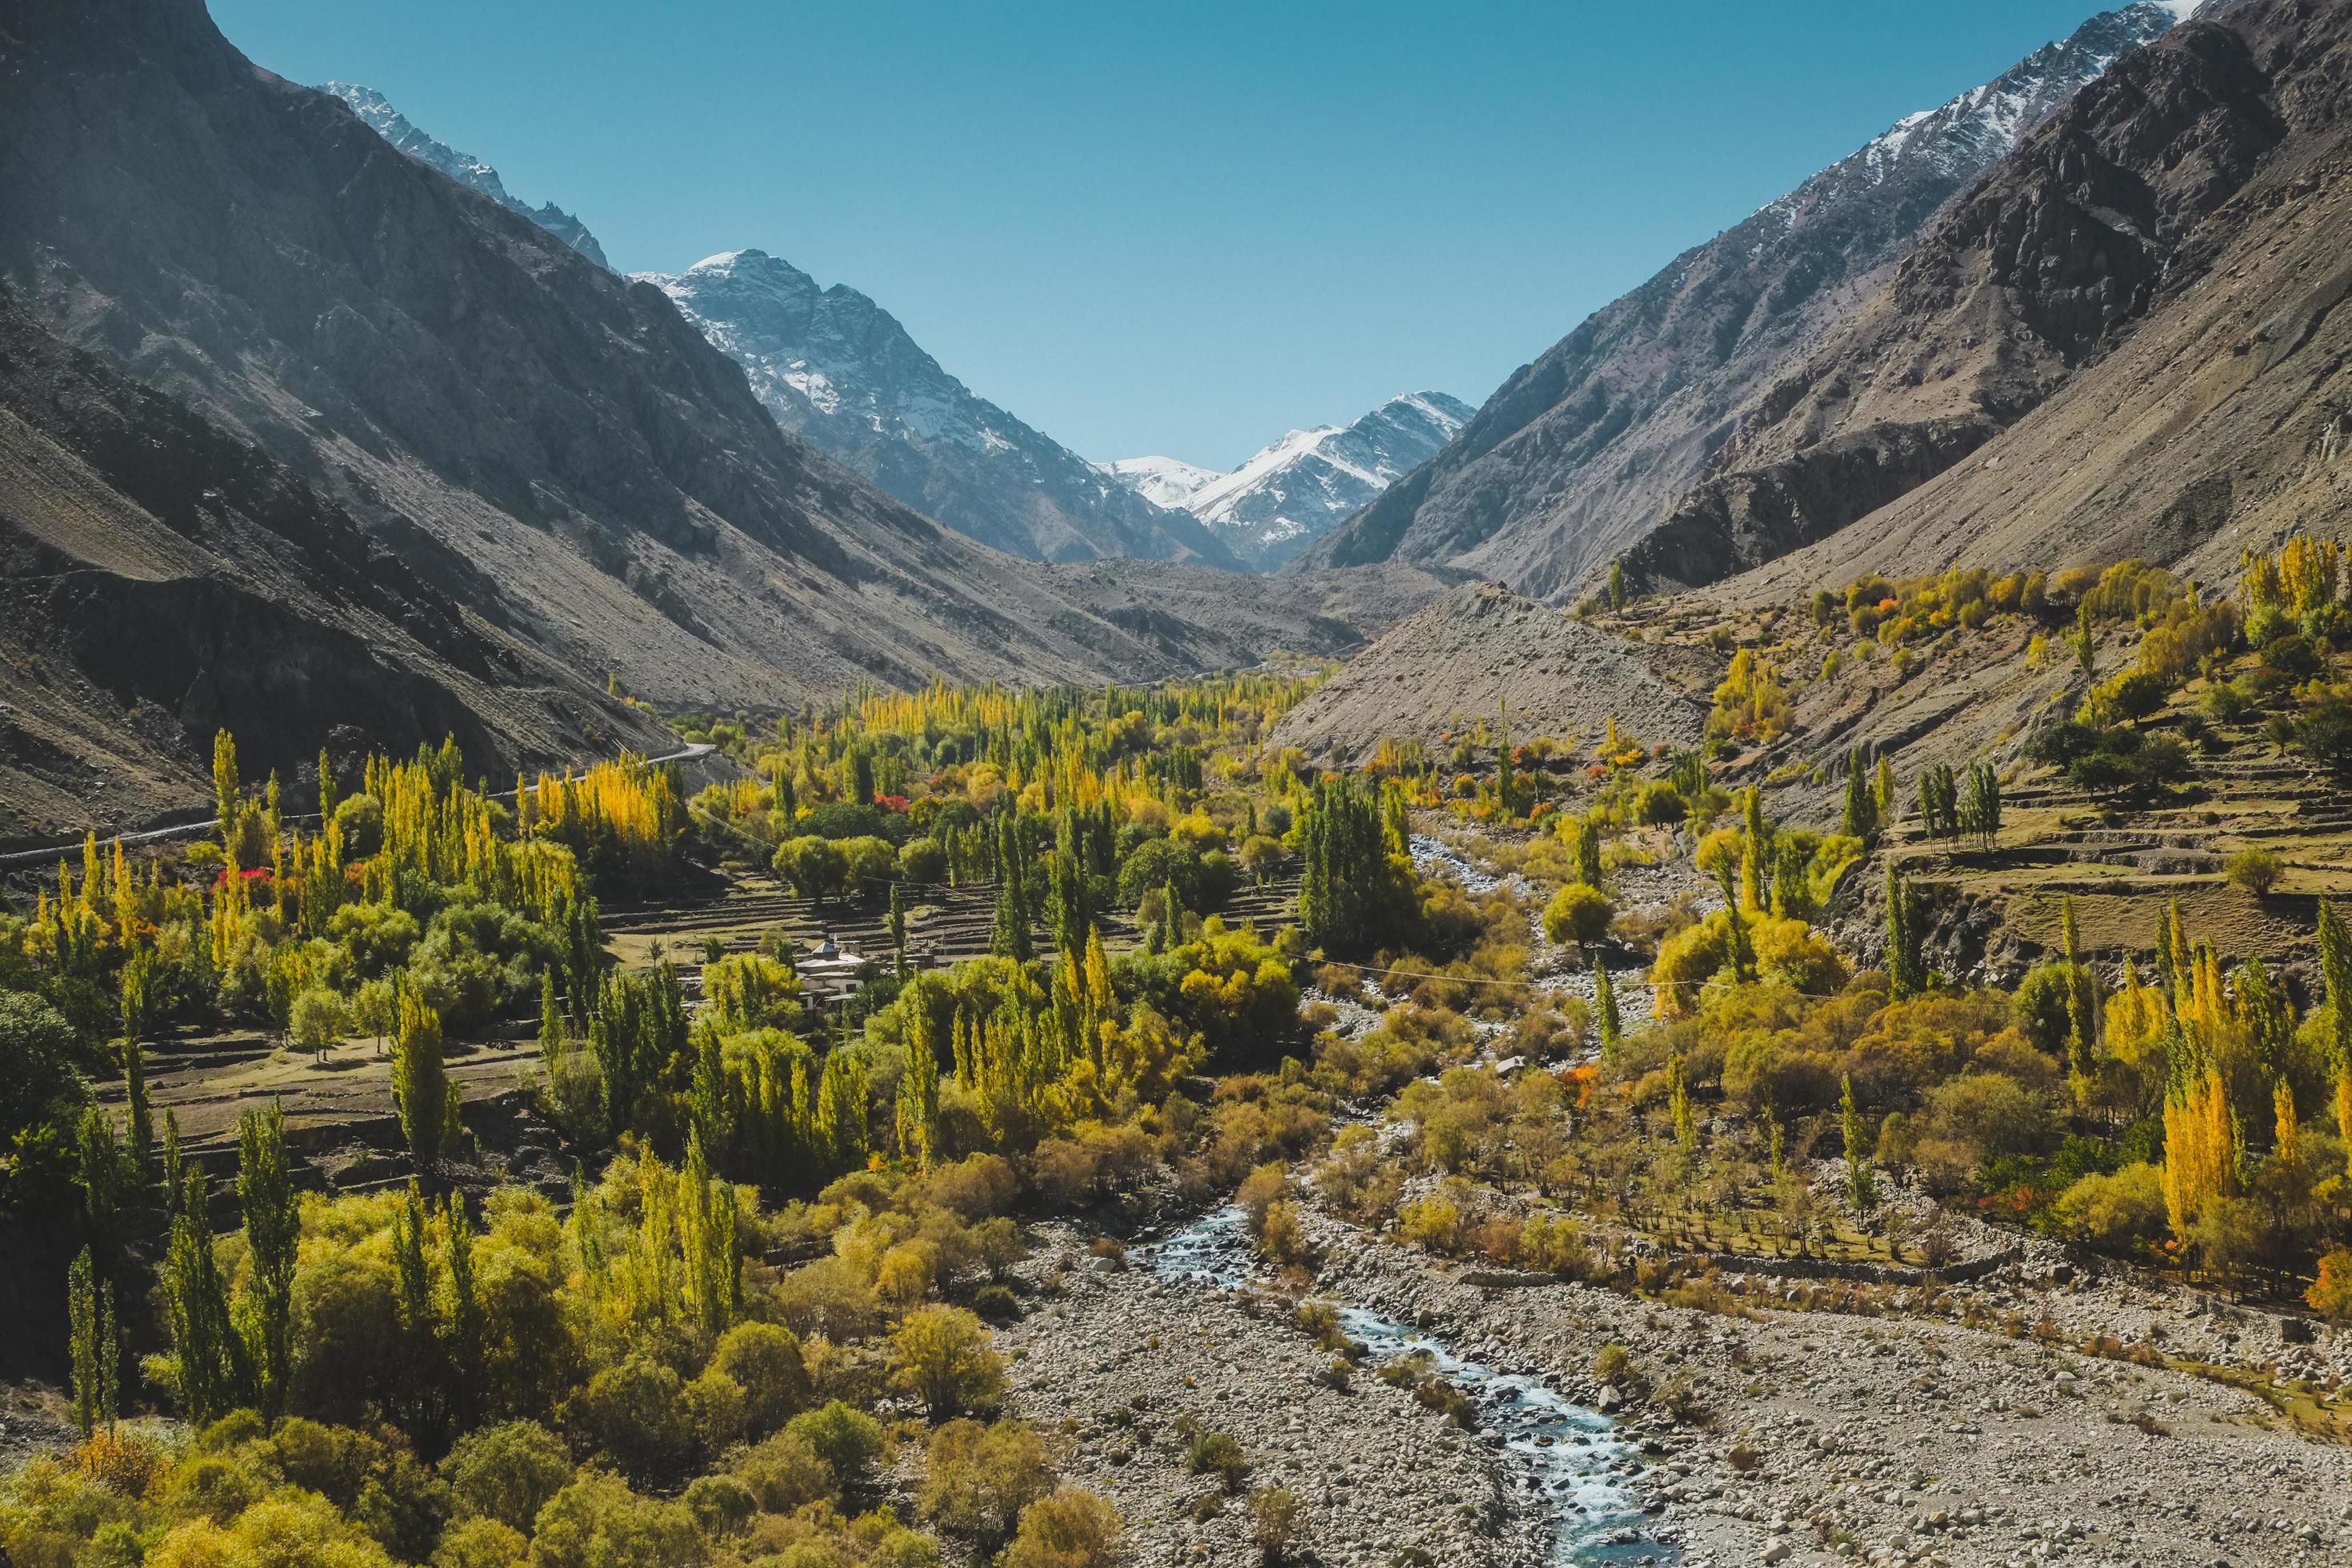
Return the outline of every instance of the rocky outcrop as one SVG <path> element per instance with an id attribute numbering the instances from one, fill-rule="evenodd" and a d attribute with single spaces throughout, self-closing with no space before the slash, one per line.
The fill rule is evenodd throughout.
<path id="1" fill-rule="evenodd" d="M 2146 51 L 2084 97 L 2009 171 L 1954 213 L 1956 243 L 1922 260 L 1908 287 L 1916 310 L 1844 376 L 1851 390 L 1832 400 L 1811 380 L 1791 401 L 1783 431 L 1924 419 L 1970 418 L 1987 437 L 1938 474 L 1805 548 L 1726 584 L 1738 598 L 1782 600 L 1805 584 L 1843 582 L 1865 570 L 1916 573 L 1956 563 L 2051 567 L 2132 557 L 2175 564 L 2209 583 L 2235 572 L 2240 552 L 2339 515 L 2352 495 L 2342 412 L 2351 403 L 2352 279 L 2341 242 L 2352 186 L 2346 81 L 2352 74 L 2352 11 L 2263 2 L 2235 7 Z M 2002 346 L 2007 367 L 1967 348 L 1969 333 Z M 1823 511 L 1809 524 L 1813 532 L 1844 519 Z"/>
<path id="2" fill-rule="evenodd" d="M 453 149 L 417 128 L 377 91 L 360 84 L 329 81 L 321 89 L 343 100 L 360 118 L 396 148 L 527 218 L 604 268 L 611 266 L 599 242 L 578 217 L 550 202 L 535 207 L 509 193 L 498 170 L 476 156 Z"/>
<path id="3" fill-rule="evenodd" d="M 1275 744 L 1299 747 L 1314 757 L 1361 762 L 1388 739 L 1435 745 L 1441 738 L 1507 713 L 1514 734 L 1523 740 L 1541 735 L 1566 741 L 1596 738 L 1610 717 L 1643 742 L 1688 744 L 1699 737 L 1705 708 L 1653 662 L 1674 656 L 1666 650 L 1630 642 L 1488 583 L 1459 586 L 1396 626 L 1284 717 L 1272 737 Z M 1698 675 L 1696 684 L 1711 684 L 1713 675 Z"/>
<path id="4" fill-rule="evenodd" d="M 2007 161 L 1937 219 L 1885 288 L 1800 367 L 1771 388 L 1712 463 L 1710 475 L 1627 560 L 1636 579 L 1656 586 L 1705 583 L 1788 552 L 1886 504 L 1962 460 L 2042 401 L 2147 314 L 2189 238 L 2244 184 L 2286 131 L 2247 37 L 2228 26 L 2195 22 L 2122 60 L 2073 99 Z"/>

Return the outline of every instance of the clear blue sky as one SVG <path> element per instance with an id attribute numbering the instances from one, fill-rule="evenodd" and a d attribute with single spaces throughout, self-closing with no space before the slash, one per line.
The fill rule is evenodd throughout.
<path id="1" fill-rule="evenodd" d="M 966 384 L 1095 459 L 1154 451 L 1225 468 L 1294 426 L 1348 419 L 1394 392 L 1433 386 L 1476 403 L 1594 309 L 1906 114 L 1982 81 L 2100 7 L 2095 0 L 1839 0 L 1511 4 L 1192 4 L 1181 0 L 902 4 L 888 0 L 677 0 L 659 7 L 605 0 L 401 0 L 396 4 L 212 0 L 224 32 L 258 63 L 306 83 L 341 78 L 374 86 L 427 132 L 496 165 L 515 195 L 577 211 L 623 270 L 677 269 L 719 250 L 755 246 L 873 296 Z"/>

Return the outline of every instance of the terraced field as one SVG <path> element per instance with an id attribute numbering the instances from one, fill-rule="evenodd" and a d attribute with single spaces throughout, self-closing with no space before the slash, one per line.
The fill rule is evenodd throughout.
<path id="1" fill-rule="evenodd" d="M 278 1100 L 287 1117 L 289 1143 L 306 1158 L 297 1170 L 310 1183 L 350 1193 L 404 1184 L 408 1172 L 391 1091 L 389 1061 L 375 1039 L 350 1038 L 319 1057 L 289 1048 L 265 1033 L 245 1032 L 168 1035 L 151 1045 L 147 1059 L 150 1091 L 158 1119 L 167 1109 L 177 1118 L 185 1154 L 214 1173 L 225 1225 L 235 1219 L 226 1181 L 236 1170 L 237 1121 L 243 1110 Z M 677 964 L 690 1009 L 698 1005 L 699 968 L 710 942 L 725 952 L 750 952 L 781 935 L 802 956 L 813 1028 L 860 983 L 857 967 L 809 963 L 807 956 L 830 938 L 842 952 L 887 964 L 890 955 L 884 893 L 814 905 L 762 875 L 715 881 L 708 894 L 612 910 L 604 916 L 610 949 L 625 967 L 649 968 L 666 957 Z M 535 1113 L 532 1085 L 539 1061 L 535 1019 L 523 1019 L 447 1044 L 447 1070 L 463 1098 L 462 1117 L 480 1147 L 484 1169 L 566 1196 L 571 1174 L 553 1133 Z M 907 896 L 909 964 L 919 969 L 945 966 L 988 952 L 995 898 L 994 883 L 911 888 Z M 1297 896 L 1296 879 L 1237 890 L 1216 912 L 1231 923 L 1286 920 Z M 1099 922 L 1107 946 L 1117 952 L 1141 940 L 1129 915 L 1108 912 Z M 124 1092 L 120 1082 L 100 1086 L 100 1100 L 119 1108 Z M 1050 938 L 1039 932 L 1040 952 L 1052 952 Z"/>
<path id="2" fill-rule="evenodd" d="M 1954 900 L 1977 912 L 1946 921 L 1998 929 L 1984 947 L 1990 975 L 2011 977 L 2034 952 L 2059 946 L 2063 900 L 2073 899 L 2083 948 L 2111 961 L 2152 949 L 2154 925 L 2168 900 L 2179 899 L 2188 929 L 2229 956 L 2257 955 L 2304 971 L 2315 956 L 2313 935 L 2320 899 L 2352 897 L 2352 791 L 2303 756 L 2282 750 L 2250 725 L 2209 724 L 2210 742 L 2189 746 L 2194 775 L 2165 798 L 2137 801 L 2100 798 L 2076 788 L 2057 770 L 2019 760 L 2004 781 L 2003 829 L 1992 849 L 1936 845 L 1920 837 L 1916 819 L 1897 829 L 1895 852 L 1906 869 L 1940 899 Z M 2224 868 L 2232 853 L 2250 847 L 2266 847 L 2284 862 L 2279 883 L 2261 897 L 2230 883 Z M 2148 728 L 2178 733 L 2202 692 L 2201 682 L 2181 694 Z"/>

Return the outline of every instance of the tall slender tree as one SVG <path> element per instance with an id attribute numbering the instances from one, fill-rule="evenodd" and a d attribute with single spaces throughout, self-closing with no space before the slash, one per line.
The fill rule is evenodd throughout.
<path id="1" fill-rule="evenodd" d="M 907 920 L 901 883 L 894 881 L 890 887 L 887 927 L 892 946 L 894 972 L 902 978 L 908 973 Z"/>
<path id="2" fill-rule="evenodd" d="M 293 1285 L 299 1235 L 299 1201 L 292 1181 L 285 1139 L 282 1106 L 273 1098 L 268 1111 L 247 1110 L 239 1120 L 238 1191 L 250 1267 L 238 1324 L 255 1373 L 264 1413 L 274 1416 L 285 1411 L 290 1381 Z"/>
<path id="3" fill-rule="evenodd" d="M 123 1071 L 126 1094 L 126 1131 L 129 1154 L 142 1183 L 154 1175 L 154 1137 L 152 1104 L 144 1069 L 144 1037 L 151 1026 L 152 953 L 142 952 L 124 964 L 120 980 Z"/>
<path id="4" fill-rule="evenodd" d="M 1970 766 L 1958 810 L 1957 829 L 1975 838 L 1981 848 L 1991 849 L 1997 841 L 2002 819 L 2002 805 L 1999 776 L 1989 764 L 1979 763 Z"/>
<path id="5" fill-rule="evenodd" d="M 2068 1034 L 2067 1055 L 2070 1082 L 2078 1107 L 2087 1104 L 2092 1085 L 2091 1000 L 2087 993 L 2087 976 L 2081 961 L 2077 923 L 2071 896 L 2062 898 L 2062 927 L 2068 1006 Z"/>
<path id="6" fill-rule="evenodd" d="M 485 1315 L 474 1267 L 475 1233 L 461 1194 L 451 1194 L 443 1207 L 445 1295 L 437 1317 L 443 1358 L 449 1370 L 449 1400 L 454 1414 L 462 1425 L 478 1414 L 488 1371 L 485 1356 Z"/>
<path id="7" fill-rule="evenodd" d="M 419 1173 L 430 1170 L 439 1160 L 445 1129 L 449 1089 L 444 1059 L 442 1024 L 437 1011 L 404 988 L 397 1000 L 392 1082 L 403 1131 Z"/>
<path id="8" fill-rule="evenodd" d="M 1916 895 L 1906 879 L 1890 858 L 1885 872 L 1885 950 L 1891 997 L 1900 1001 L 1926 990 L 1927 978 L 1923 954 L 1923 940 Z"/>
<path id="9" fill-rule="evenodd" d="M 2323 900 L 2319 907 L 2317 933 L 2321 972 L 2329 1016 L 2326 1057 L 2339 1131 L 2347 1148 L 2347 1159 L 2352 1159 L 2352 931 L 2332 900 Z"/>
<path id="10" fill-rule="evenodd" d="M 118 1418 L 120 1352 L 112 1282 L 100 1279 L 89 1248 L 81 1250 L 68 1270 L 68 1318 L 71 1382 L 77 1426 L 86 1440 L 102 1427 L 111 1428 Z"/>
<path id="11" fill-rule="evenodd" d="M 1865 1135 L 1864 1123 L 1853 1092 L 1850 1073 L 1843 1076 L 1841 1103 L 1841 1127 L 1847 1173 L 1849 1201 L 1855 1209 L 1865 1212 L 1875 1206 L 1877 1194 L 1874 1177 L 1864 1149 Z"/>
<path id="12" fill-rule="evenodd" d="M 1846 784 L 1840 832 L 1868 846 L 1875 844 L 1878 834 L 1878 815 L 1866 757 L 1859 746 L 1850 749 L 1846 765 Z"/>
<path id="13" fill-rule="evenodd" d="M 243 1403 L 250 1384 L 240 1343 L 233 1326 L 226 1285 L 216 1260 L 207 1218 L 209 1205 L 205 1180 L 200 1169 L 183 1169 L 159 1281 L 165 1328 L 171 1343 L 170 1380 L 186 1415 L 198 1425 L 207 1424 Z M 167 1121 L 167 1167 L 178 1167 L 176 1128 Z"/>

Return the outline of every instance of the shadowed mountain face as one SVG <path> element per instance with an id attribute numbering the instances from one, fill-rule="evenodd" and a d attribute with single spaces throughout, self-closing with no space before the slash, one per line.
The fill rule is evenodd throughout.
<path id="1" fill-rule="evenodd" d="M 289 468 L 47 333 L 0 294 L 0 839 L 45 836 L 208 803 L 211 736 L 221 726 L 237 733 L 247 768 L 302 777 L 323 744 L 344 755 L 373 744 L 404 751 L 453 733 L 484 772 L 567 763 L 620 749 L 667 750 L 668 731 L 432 587 L 419 561 L 370 536 Z"/>
<path id="2" fill-rule="evenodd" d="M 446 145 L 416 127 L 379 93 L 360 84 L 329 81 L 322 89 L 342 99 L 361 119 L 397 149 L 416 158 L 452 179 L 487 195 L 547 230 L 601 266 L 610 266 L 599 242 L 580 219 L 551 203 L 534 207 L 509 194 L 497 170 L 482 160 Z"/>
<path id="3" fill-rule="evenodd" d="M 2147 312 L 2189 238 L 2238 192 L 2288 131 L 2247 37 L 2229 26 L 2198 23 L 2121 61 L 2044 124 L 2015 154 L 1942 213 L 1885 286 L 1773 389 L 1716 461 L 1714 472 L 1627 561 L 1635 579 L 1658 584 L 1708 582 L 1822 538 L 1958 463 L 2107 350 Z"/>
<path id="4" fill-rule="evenodd" d="M 1761 558 L 1819 539 L 1726 585 L 1741 595 L 1783 596 L 1801 584 L 1961 564 L 2052 566 L 2141 556 L 2212 581 L 2234 573 L 2240 552 L 2343 515 L 2350 485 L 2343 411 L 2352 400 L 2352 272 L 2343 250 L 2352 202 L 2352 7 L 2258 1 L 2193 24 L 2124 63 L 2042 130 L 2010 163 L 1957 205 L 1843 339 L 1791 378 L 1772 418 L 1742 434 L 1748 459 L 1696 500 L 1694 528 Z M 1955 454 L 1842 530 L 1866 486 L 1842 492 L 1817 477 L 1836 465 L 1890 469 L 1882 455 L 1948 442 Z"/>
<path id="5" fill-rule="evenodd" d="M 1239 566 L 1225 544 L 1189 515 L 1164 510 L 1108 479 L 1083 458 L 967 389 L 916 343 L 895 319 L 868 297 L 839 284 L 824 289 L 792 265 L 753 248 L 710 257 L 678 276 L 646 275 L 710 341 L 745 368 L 753 391 L 781 426 L 842 461 L 894 497 L 974 539 L 1015 555 L 1056 562 L 1124 556 Z"/>
<path id="6" fill-rule="evenodd" d="M 196 0 L 100 0 L 31 5 L 0 25 L 0 269 L 35 317 L 285 461 L 456 600 L 569 668 L 670 706 L 793 704 L 870 679 L 907 686 L 937 677 L 1025 680 L 1156 677 L 1184 668 L 1162 638 L 1140 639 L 1055 593 L 1038 574 L 919 515 L 778 428 L 735 364 L 703 339 L 656 287 L 618 279 L 537 226 L 393 148 L 339 100 L 258 70 L 222 38 Z"/>
<path id="7" fill-rule="evenodd" d="M 1543 597 L 1573 595 L 1665 522 L 1780 382 L 1881 288 L 1936 211 L 2011 151 L 2021 136 L 2113 62 L 2167 30 L 2187 6 L 2145 1 L 2096 17 L 1987 85 L 1906 121 L 1706 244 L 1685 253 L 1638 289 L 1605 308 L 1503 385 L 1446 448 L 1298 559 L 1300 568 L 1395 559 L 1454 563 Z M 1660 580 L 1702 581 L 1660 561 Z"/>

